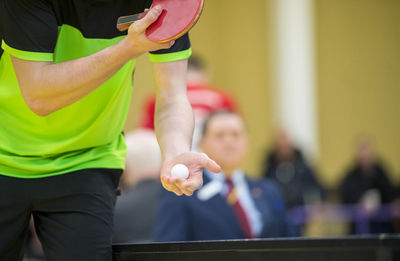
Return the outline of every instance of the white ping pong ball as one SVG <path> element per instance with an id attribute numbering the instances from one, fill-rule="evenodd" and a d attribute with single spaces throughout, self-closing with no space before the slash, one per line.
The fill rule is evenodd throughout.
<path id="1" fill-rule="evenodd" d="M 185 165 L 181 164 L 175 164 L 171 170 L 171 175 L 174 177 L 181 178 L 179 179 L 184 179 L 188 178 L 189 174 L 189 170 Z"/>

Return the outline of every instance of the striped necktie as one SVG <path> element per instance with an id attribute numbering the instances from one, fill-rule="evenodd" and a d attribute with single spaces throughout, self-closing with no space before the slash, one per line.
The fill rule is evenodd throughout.
<path id="1" fill-rule="evenodd" d="M 231 205 L 238 219 L 246 238 L 254 238 L 253 234 L 252 233 L 249 221 L 245 211 L 244 210 L 238 199 L 237 192 L 236 194 L 236 189 L 231 179 L 226 179 L 226 183 L 228 187 L 227 201 L 229 205 Z"/>

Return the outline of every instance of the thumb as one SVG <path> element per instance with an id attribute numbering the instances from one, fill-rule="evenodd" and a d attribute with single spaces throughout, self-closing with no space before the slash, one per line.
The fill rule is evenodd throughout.
<path id="1" fill-rule="evenodd" d="M 203 158 L 202 163 L 203 167 L 204 167 L 215 173 L 219 173 L 221 171 L 221 167 L 213 160 L 208 157 L 205 153 L 202 153 Z"/>
<path id="2" fill-rule="evenodd" d="M 162 12 L 162 8 L 159 6 L 155 6 L 147 12 L 147 14 L 141 19 L 134 23 L 137 30 L 138 31 L 145 31 L 150 25 L 156 21 L 161 14 Z"/>

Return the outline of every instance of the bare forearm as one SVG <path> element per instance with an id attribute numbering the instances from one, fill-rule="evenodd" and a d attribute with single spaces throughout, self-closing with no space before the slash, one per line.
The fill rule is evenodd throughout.
<path id="1" fill-rule="evenodd" d="M 155 64 L 155 76 L 157 92 L 155 118 L 155 128 L 163 158 L 163 163 L 160 174 L 163 187 L 177 195 L 192 195 L 195 190 L 200 188 L 203 182 L 202 173 L 202 168 L 207 168 L 216 173 L 220 171 L 220 167 L 203 153 L 199 153 L 191 152 L 190 149 L 193 132 L 194 120 L 192 109 L 187 97 L 186 86 L 187 59 L 174 62 Z M 189 177 L 184 180 L 171 176 L 171 170 L 174 165 L 179 163 L 184 164 L 189 170 Z"/>
<path id="2" fill-rule="evenodd" d="M 187 97 L 186 85 L 187 59 L 175 62 L 154 64 L 156 89 L 157 88 L 155 119 L 155 129 L 161 150 L 163 159 L 168 159 L 184 152 L 190 151 L 191 142 L 193 131 L 194 121 L 192 109 Z"/>
<path id="3" fill-rule="evenodd" d="M 194 121 L 192 110 L 189 102 L 187 99 L 186 95 L 180 95 L 170 99 L 164 103 L 163 102 L 156 104 L 156 110 L 155 119 L 156 121 L 155 128 L 161 149 L 163 158 L 168 159 L 185 152 L 190 151 L 190 149 L 193 131 Z"/>
<path id="4" fill-rule="evenodd" d="M 114 74 L 127 62 L 134 57 L 130 56 L 128 51 L 129 50 L 122 40 L 122 41 L 101 51 L 86 57 L 58 64 L 51 64 L 43 68 L 37 76 L 37 81 L 43 84 L 41 88 L 37 91 L 41 97 L 48 98 L 62 97 L 66 101 L 79 99 L 92 91 L 107 80 Z"/>
<path id="5" fill-rule="evenodd" d="M 40 70 L 31 71 L 27 70 L 19 71 L 25 73 L 25 75 L 17 75 L 20 82 L 22 93 L 27 103 L 31 105 L 32 109 L 44 115 L 48 114 L 73 103 L 79 100 L 101 85 L 115 73 L 130 59 L 134 58 L 131 51 L 126 43 L 123 40 L 118 43 L 101 51 L 86 57 L 57 64 L 49 63 L 43 63 Z M 20 62 L 14 57 L 14 64 Z M 27 71 L 30 77 L 26 77 Z"/>

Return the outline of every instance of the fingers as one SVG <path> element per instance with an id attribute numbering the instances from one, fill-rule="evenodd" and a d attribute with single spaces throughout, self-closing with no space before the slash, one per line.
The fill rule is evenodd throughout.
<path id="1" fill-rule="evenodd" d="M 190 187 L 185 186 L 180 182 L 179 182 L 176 184 L 177 186 L 181 191 L 184 195 L 189 196 L 193 195 L 193 194 L 196 189 L 194 189 Z"/>
<path id="2" fill-rule="evenodd" d="M 143 19 L 145 16 L 145 15 L 151 10 L 147 8 L 143 10 L 145 11 L 139 15 L 139 19 Z"/>
<path id="3" fill-rule="evenodd" d="M 203 179 L 198 177 L 189 177 L 188 179 L 184 180 L 182 180 L 181 185 L 181 186 L 190 191 L 194 191 L 200 189 L 202 187 L 203 183 Z"/>
<path id="4" fill-rule="evenodd" d="M 174 40 L 166 43 L 167 44 L 167 48 L 170 48 L 174 45 L 175 41 Z"/>
<path id="5" fill-rule="evenodd" d="M 146 30 L 151 24 L 155 22 L 160 15 L 162 11 L 162 8 L 159 6 L 155 6 L 155 7 L 149 10 L 143 18 L 139 20 L 134 23 L 134 26 L 137 31 L 142 32 Z"/>
<path id="6" fill-rule="evenodd" d="M 206 168 L 215 173 L 219 173 L 221 171 L 221 167 L 213 160 L 212 160 L 204 153 L 202 153 L 202 157 L 203 157 L 201 160 L 202 167 Z"/>
<path id="7" fill-rule="evenodd" d="M 221 170 L 220 166 L 214 161 L 209 158 L 206 154 L 202 153 L 185 153 L 180 155 L 173 161 L 168 162 L 164 164 L 164 168 L 162 168 L 161 180 L 163 185 L 166 190 L 173 192 L 177 195 L 183 195 L 191 196 L 197 190 L 201 188 L 203 184 L 202 169 L 206 168 L 215 173 L 219 173 Z M 171 169 L 175 162 L 183 162 L 188 166 L 190 171 L 188 179 L 182 180 L 171 176 Z"/>
<path id="8" fill-rule="evenodd" d="M 162 176 L 161 177 L 161 181 L 164 188 L 169 191 L 174 193 L 179 196 L 181 196 L 183 193 L 179 187 L 178 188 L 174 182 L 174 178 L 164 175 Z"/>
<path id="9" fill-rule="evenodd" d="M 161 178 L 162 184 L 166 190 L 167 190 L 174 193 L 179 196 L 183 195 L 189 196 L 193 195 L 194 191 L 198 189 L 202 185 L 198 186 L 193 186 L 190 182 L 185 184 L 186 180 L 181 180 L 173 177 L 163 176 Z"/>
<path id="10" fill-rule="evenodd" d="M 172 47 L 175 42 L 176 41 L 171 41 L 169 42 L 168 42 L 160 44 L 159 44 L 158 48 L 159 46 L 159 49 L 168 49 Z"/>
<path id="11" fill-rule="evenodd" d="M 150 9 L 145 9 L 144 12 L 143 17 L 139 17 L 141 19 L 133 23 L 129 29 L 129 33 L 133 35 L 140 35 L 144 34 L 147 28 L 156 21 L 161 14 L 163 9 L 159 6 L 155 6 L 154 8 Z M 172 47 L 174 45 L 175 41 L 168 41 L 170 42 L 162 43 L 157 43 L 153 42 L 146 50 L 147 51 L 153 51 L 163 49 L 168 49 Z"/>

